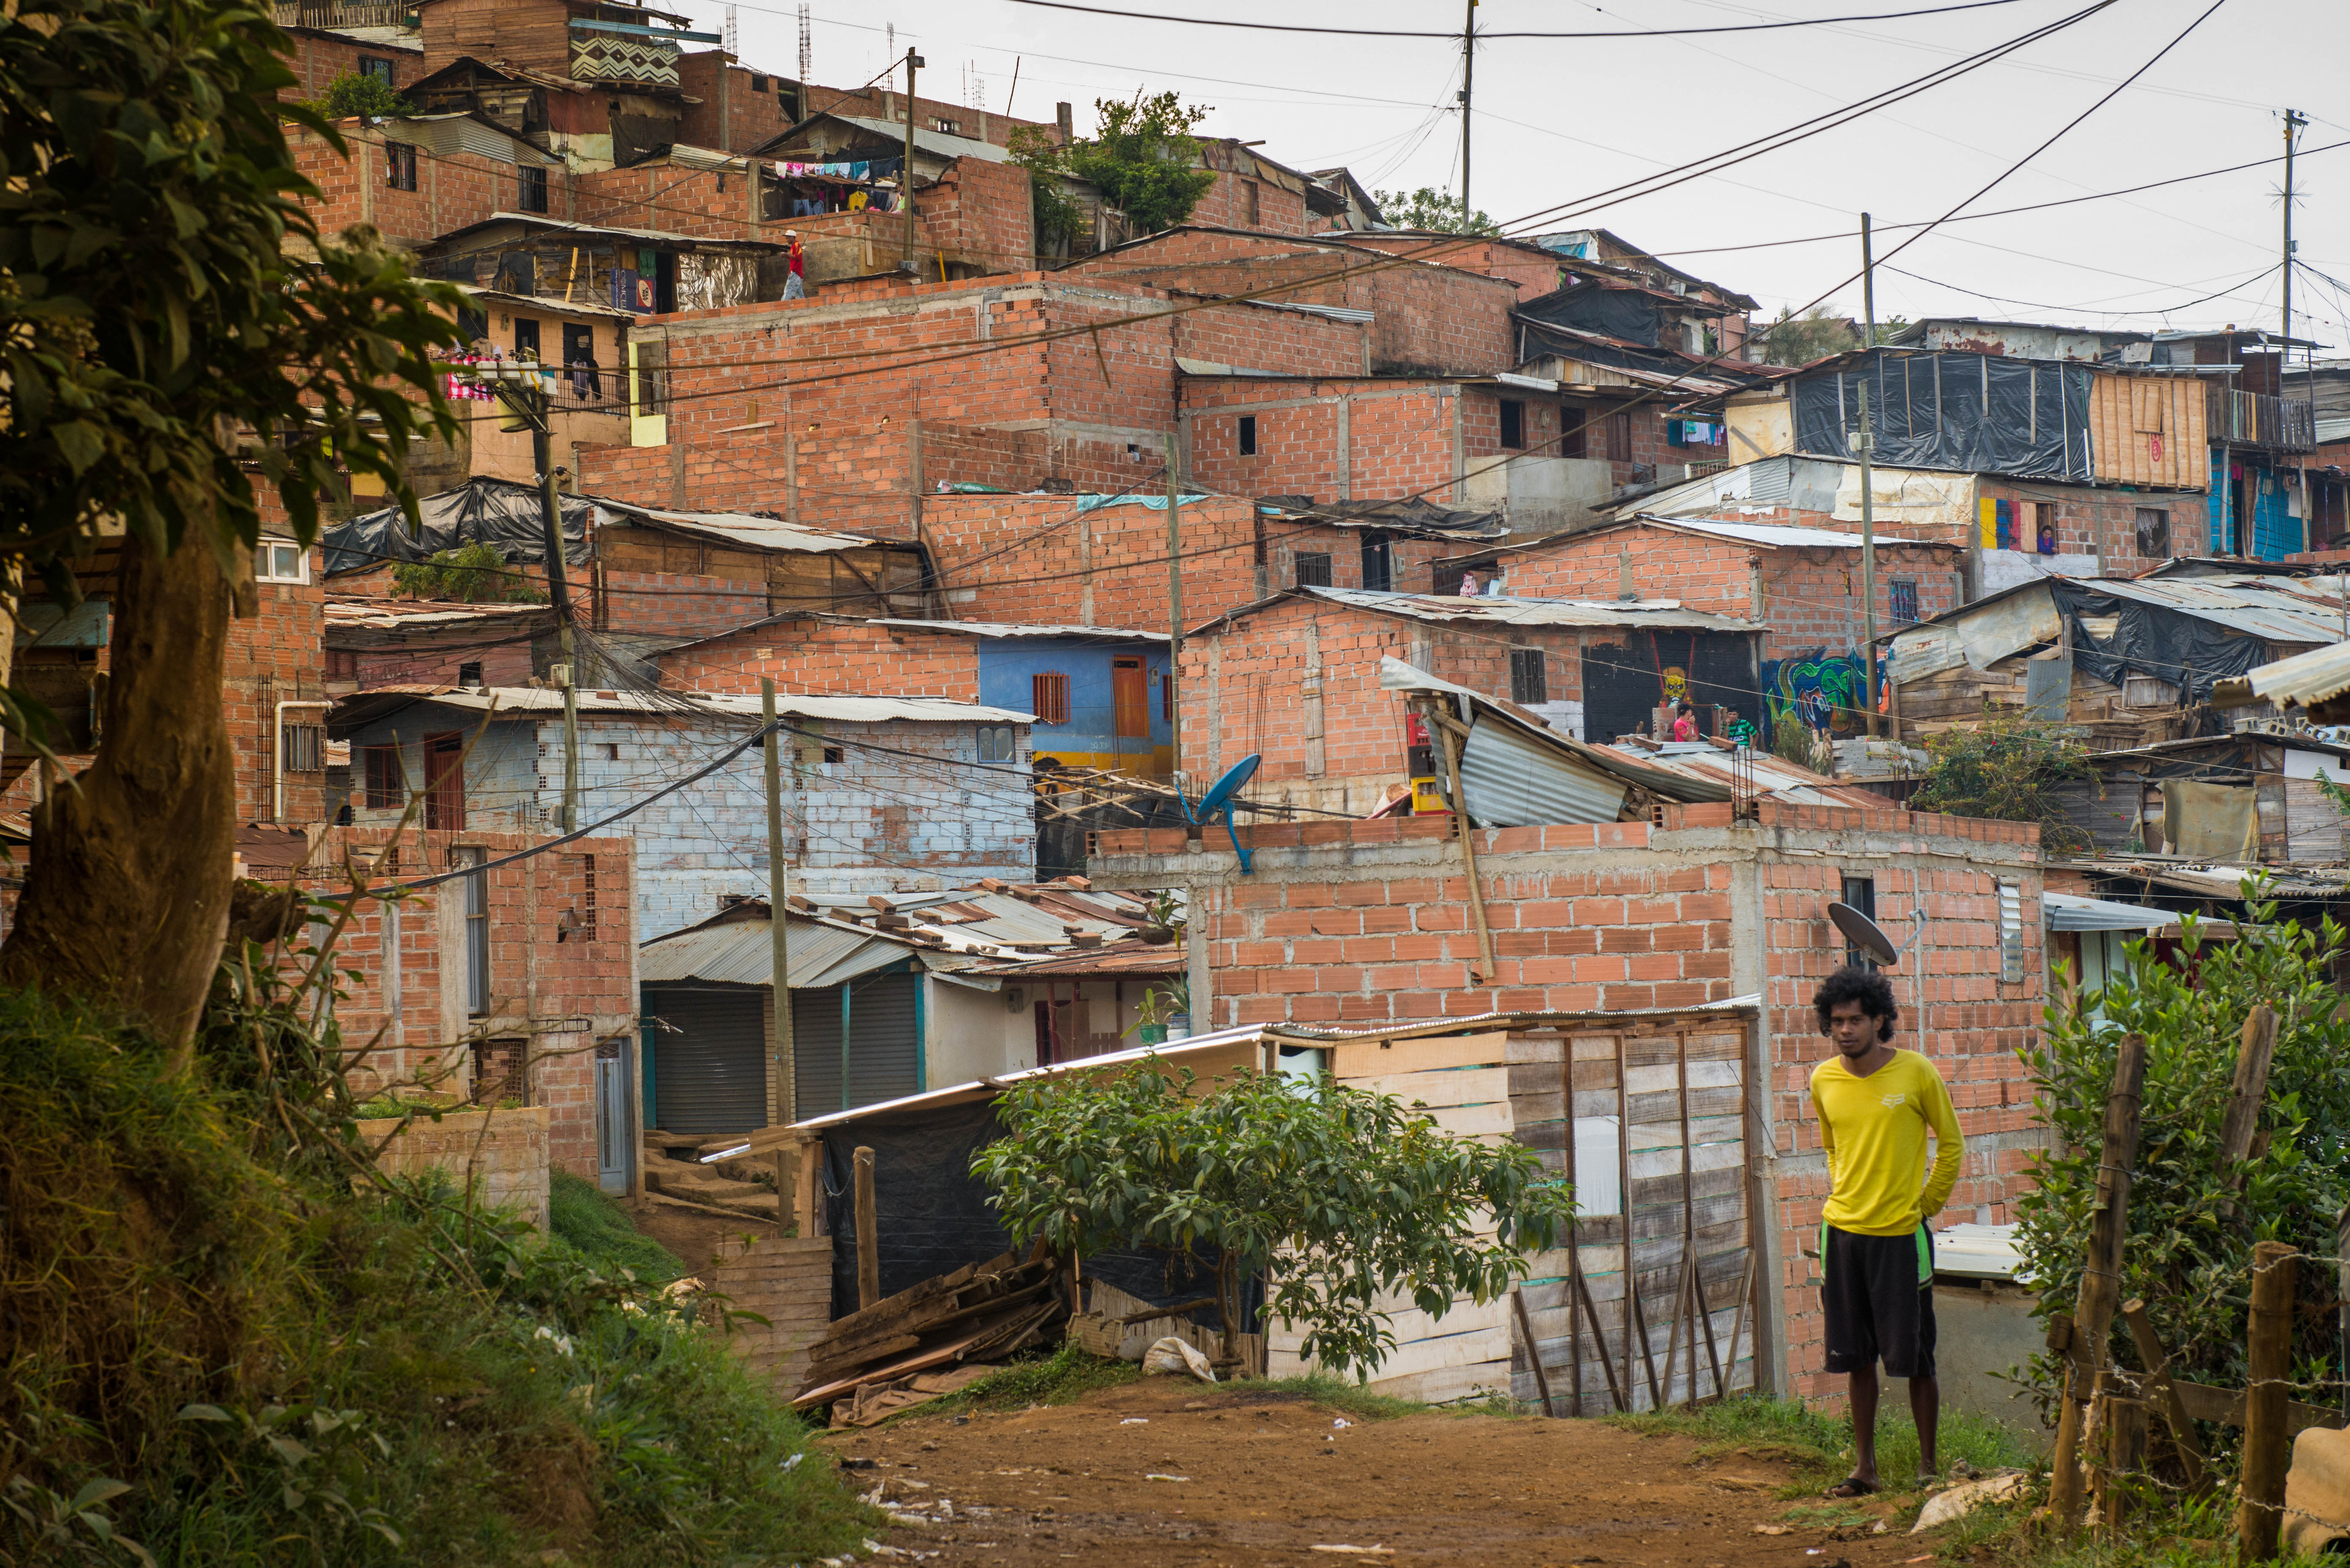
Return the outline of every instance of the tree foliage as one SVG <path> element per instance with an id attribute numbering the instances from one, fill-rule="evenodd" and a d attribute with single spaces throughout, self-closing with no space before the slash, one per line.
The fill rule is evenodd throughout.
<path id="1" fill-rule="evenodd" d="M 1097 99 L 1097 126 L 1094 137 L 1057 144 L 1043 130 L 1026 127 L 1014 131 L 1008 149 L 1012 161 L 1030 171 L 1040 238 L 1074 234 L 1082 213 L 1059 185 L 1063 176 L 1086 182 L 1100 192 L 1103 200 L 1148 234 L 1182 223 L 1214 183 L 1217 171 L 1201 165 L 1194 130 L 1213 107 L 1184 105 L 1173 90 L 1145 98 L 1139 89 L 1131 100 Z"/>
<path id="2" fill-rule="evenodd" d="M 392 568 L 394 589 L 415 598 L 479 603 L 517 602 L 546 603 L 546 594 L 529 580 L 508 568 L 504 556 L 494 545 L 476 540 L 453 551 L 439 550 L 422 562 L 401 562 Z"/>
<path id="3" fill-rule="evenodd" d="M 1409 192 L 1379 191 L 1374 193 L 1375 202 L 1384 222 L 1400 229 L 1498 236 L 1501 226 L 1482 210 L 1469 215 L 1461 197 L 1426 185 Z"/>
<path id="4" fill-rule="evenodd" d="M 1127 1073 L 1034 1081 L 1013 1087 L 998 1104 L 1009 1135 L 975 1154 L 972 1164 L 1016 1244 L 1041 1238 L 1063 1253 L 1079 1256 L 1146 1248 L 1215 1262 L 1229 1324 L 1243 1281 L 1264 1273 L 1268 1315 L 1305 1325 L 1304 1355 L 1367 1377 L 1396 1343 L 1381 1303 L 1399 1293 L 1432 1317 L 1444 1314 L 1462 1293 L 1482 1303 L 1501 1295 L 1525 1270 L 1523 1250 L 1552 1246 L 1570 1210 L 1569 1195 L 1527 1148 L 1451 1137 L 1389 1096 L 1250 1073 L 1201 1094 L 1192 1076 L 1149 1064 Z M 1499 1222 L 1491 1240 L 1474 1234 L 1486 1211 Z"/>
<path id="5" fill-rule="evenodd" d="M 2177 1376 L 2225 1386 L 2242 1385 L 2251 1245 L 2262 1239 L 2285 1241 L 2321 1260 L 2337 1253 L 2335 1223 L 2350 1193 L 2350 1023 L 2330 973 L 2344 950 L 2345 930 L 2329 918 L 2315 927 L 2279 922 L 2275 903 L 2248 878 L 2245 918 L 2233 938 L 2209 936 L 2191 915 L 2175 958 L 2163 958 L 2147 942 L 2128 942 L 2126 965 L 2097 992 L 2051 1005 L 2039 1044 L 2021 1054 L 2041 1087 L 2036 1108 L 2053 1136 L 2029 1166 L 2030 1189 L 2018 1200 L 2019 1239 L 2043 1314 L 2072 1309 L 2085 1262 L 2095 1199 L 2104 1115 L 2121 1035 L 2140 1033 L 2148 1042 L 2140 1132 L 2126 1220 L 2120 1296 L 2143 1298 Z M 2220 1139 L 2244 1022 L 2256 1003 L 2272 1006 L 2281 1021 L 2252 1156 L 2231 1170 L 2221 1165 Z M 2301 1270 L 2294 1377 L 2340 1375 L 2331 1263 Z M 2121 1366 L 2140 1364 L 2118 1322 L 2113 1352 Z M 2054 1366 L 2045 1357 L 2034 1366 L 2043 1391 L 2054 1389 Z"/>
<path id="6" fill-rule="evenodd" d="M 314 106 L 328 121 L 355 118 L 381 119 L 412 115 L 415 108 L 381 78 L 346 72 L 338 74 Z"/>
<path id="7" fill-rule="evenodd" d="M 2058 793 L 2061 785 L 2095 779 L 2085 748 L 2070 726 L 2019 716 L 2005 716 L 1987 708 L 1985 718 L 1974 728 L 1955 728 L 1927 740 L 1930 760 L 1922 788 L 1910 799 L 1911 809 L 2040 825 L 2045 846 L 2058 850 L 2086 847 L 2090 836 L 2073 822 L 2070 807 Z"/>
<path id="8" fill-rule="evenodd" d="M 418 281 L 369 231 L 323 237 L 298 198 L 317 194 L 293 166 L 278 116 L 286 115 L 345 147 L 315 109 L 268 99 L 296 81 L 278 54 L 287 42 L 264 14 L 185 0 L 25 0 L 0 42 L 0 346 L 8 375 L 7 418 L 0 429 L 0 550 L 49 567 L 88 545 L 103 520 L 116 519 L 161 556 L 192 527 L 213 535 L 226 570 L 231 545 L 258 536 L 254 487 L 239 458 L 250 458 L 307 542 L 338 464 L 400 484 L 398 458 L 416 433 L 454 434 L 428 359 L 433 348 L 454 343 L 454 291 Z M 265 442 L 240 451 L 239 429 L 259 431 Z"/>

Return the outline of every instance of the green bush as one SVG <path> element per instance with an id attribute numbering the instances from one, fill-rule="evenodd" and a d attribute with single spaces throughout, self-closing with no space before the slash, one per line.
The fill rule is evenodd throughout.
<path id="1" fill-rule="evenodd" d="M 452 551 L 442 550 L 421 562 L 403 562 L 393 566 L 394 589 L 415 598 L 453 600 L 469 603 L 495 602 L 546 603 L 546 592 L 522 575 L 507 568 L 504 556 L 494 546 L 478 540 Z"/>
<path id="2" fill-rule="evenodd" d="M 311 1033 L 311 991 L 276 984 L 254 948 L 215 991 L 192 1072 L 173 1073 L 161 1046 L 99 1012 L 0 992 L 0 1192 L 7 1224 L 0 1282 L 0 1565 L 128 1562 L 345 1564 L 535 1564 L 552 1550 L 582 1565 L 803 1561 L 854 1546 L 869 1517 L 806 1445 L 806 1428 L 729 1350 L 723 1324 L 688 1322 L 622 1252 L 662 1273 L 676 1261 L 631 1249 L 566 1188 L 564 1223 L 552 1240 L 432 1180 L 382 1179 L 358 1141 L 333 1024 Z"/>
<path id="3" fill-rule="evenodd" d="M 595 1267 L 613 1276 L 627 1269 L 639 1281 L 661 1286 L 685 1276 L 691 1272 L 680 1258 L 636 1229 L 626 1210 L 591 1181 L 558 1168 L 552 1175 L 550 1196 L 551 1232 Z"/>
<path id="4" fill-rule="evenodd" d="M 1039 242 L 1074 234 L 1082 213 L 1061 190 L 1060 176 L 1072 177 L 1092 184 L 1108 205 L 1123 213 L 1144 233 L 1154 233 L 1182 223 L 1214 183 L 1217 171 L 1201 165 L 1194 129 L 1212 109 L 1208 106 L 1185 106 L 1172 90 L 1144 99 L 1139 89 L 1131 100 L 1097 99 L 1097 127 L 1095 137 L 1059 144 L 1042 131 L 1025 128 L 1014 131 L 1008 149 L 1012 161 L 1030 171 Z"/>
<path id="5" fill-rule="evenodd" d="M 382 119 L 414 115 L 415 108 L 387 83 L 374 77 L 342 71 L 330 81 L 326 93 L 312 105 L 331 121 L 358 117 Z"/>
<path id="6" fill-rule="evenodd" d="M 1950 730 L 1927 740 L 1930 759 L 1922 787 L 1910 799 L 1911 809 L 2040 825 L 2043 846 L 2053 850 L 2088 848 L 2091 839 L 2074 821 L 2074 805 L 2061 792 L 2062 786 L 2095 779 L 2076 729 L 1988 708 L 1976 727 Z"/>
<path id="7" fill-rule="evenodd" d="M 2029 1165 L 2030 1189 L 2018 1200 L 2019 1237 L 2043 1314 L 2070 1310 L 2077 1295 L 2093 1216 L 2105 1109 L 2122 1034 L 2142 1033 L 2147 1044 L 2141 1127 L 2126 1219 L 2120 1296 L 2142 1298 L 2175 1372 L 2189 1380 L 2241 1387 L 2247 1375 L 2244 1348 L 2251 1246 L 2256 1240 L 2284 1241 L 2318 1261 L 2336 1254 L 2335 1220 L 2350 1192 L 2350 1023 L 2329 973 L 2344 945 L 2344 929 L 2329 918 L 2314 928 L 2278 921 L 2276 905 L 2248 879 L 2246 917 L 2232 938 L 2210 939 L 2191 914 L 2175 962 L 2141 942 L 2128 943 L 2126 966 L 2098 992 L 2050 1007 L 2039 1042 L 2022 1054 L 2042 1088 L 2036 1106 L 2053 1138 Z M 2244 1022 L 2258 1003 L 2275 1009 L 2280 1025 L 2253 1155 L 2232 1172 L 2222 1168 L 2219 1142 Z M 2339 1376 L 2335 1272 L 2331 1263 L 2310 1262 L 2299 1270 L 2295 1378 Z M 2125 1327 L 2117 1322 L 2110 1351 L 2123 1366 L 2140 1364 Z M 2033 1367 L 2044 1397 L 2053 1399 L 2054 1366 L 2045 1355 Z M 2220 1428 L 2206 1427 L 2207 1443 L 2230 1441 Z"/>

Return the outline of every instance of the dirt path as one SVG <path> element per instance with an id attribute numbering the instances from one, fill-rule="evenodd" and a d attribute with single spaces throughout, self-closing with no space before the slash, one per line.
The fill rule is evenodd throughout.
<path id="1" fill-rule="evenodd" d="M 1596 1422 L 1432 1414 L 1357 1422 L 1294 1397 L 1222 1392 L 1154 1377 L 1059 1407 L 1002 1414 L 923 1415 L 824 1439 L 833 1452 L 873 1464 L 847 1474 L 862 1492 L 880 1487 L 885 1506 L 937 1521 L 893 1530 L 888 1542 L 941 1565 L 1099 1563 L 1117 1568 L 1204 1568 L 1211 1564 L 1335 1563 L 1351 1559 L 1386 1564 L 1634 1564 L 1652 1568 L 1874 1568 L 1924 1559 L 1930 1548 L 1903 1533 L 1785 1524 L 1787 1467 L 1747 1451 L 1692 1463 L 1695 1441 L 1640 1436 Z M 1376 1555 L 1314 1550 L 1337 1546 L 1388 1548 Z"/>

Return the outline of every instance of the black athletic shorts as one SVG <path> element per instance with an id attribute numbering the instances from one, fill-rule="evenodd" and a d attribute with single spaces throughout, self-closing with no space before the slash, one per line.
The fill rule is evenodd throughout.
<path id="1" fill-rule="evenodd" d="M 1908 1236 L 1877 1236 L 1846 1232 L 1824 1224 L 1821 1234 L 1826 1371 L 1843 1375 L 1867 1368 L 1881 1359 L 1887 1376 L 1905 1377 L 1935 1376 L 1936 1324 L 1931 1304 L 1931 1235 L 1923 1226 Z"/>

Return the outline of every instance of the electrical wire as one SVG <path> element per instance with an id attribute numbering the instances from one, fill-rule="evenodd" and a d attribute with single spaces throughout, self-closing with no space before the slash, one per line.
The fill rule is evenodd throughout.
<path id="1" fill-rule="evenodd" d="M 1959 3 L 1920 9 L 1794 20 L 1690 27 L 1568 31 L 1479 30 L 1472 36 L 1481 40 L 1527 39 L 1612 40 L 1718 34 L 1751 34 L 1863 21 L 1880 21 L 1978 10 L 2018 3 L 2014 0 L 1962 0 Z M 1335 36 L 1461 41 L 1463 32 L 1358 28 L 1250 21 L 1127 11 L 1076 4 L 1069 0 L 1011 0 L 1014 4 L 1131 20 L 1163 22 L 1195 26 Z"/>

